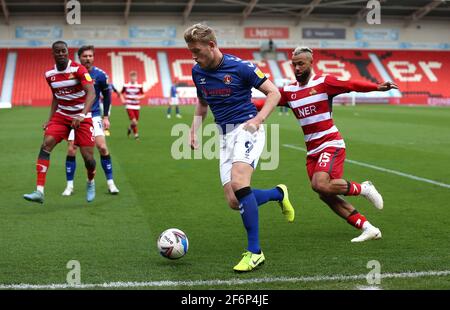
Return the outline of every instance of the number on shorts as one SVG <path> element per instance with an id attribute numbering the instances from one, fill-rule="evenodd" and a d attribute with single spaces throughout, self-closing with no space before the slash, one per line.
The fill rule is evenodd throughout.
<path id="1" fill-rule="evenodd" d="M 321 154 L 318 161 L 319 162 L 319 166 L 324 167 L 330 162 L 330 160 L 331 154 L 326 152 L 325 152 Z"/>

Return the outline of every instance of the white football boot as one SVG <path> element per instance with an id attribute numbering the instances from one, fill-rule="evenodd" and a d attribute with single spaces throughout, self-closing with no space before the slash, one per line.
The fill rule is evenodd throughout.
<path id="1" fill-rule="evenodd" d="M 381 195 L 370 181 L 366 181 L 361 183 L 361 195 L 371 202 L 374 206 L 376 208 L 380 210 L 383 209 L 383 199 Z"/>
<path id="2" fill-rule="evenodd" d="M 374 240 L 381 239 L 382 237 L 381 230 L 376 227 L 372 225 L 367 221 L 364 224 L 362 229 L 363 231 L 360 236 L 357 237 L 352 239 L 351 242 L 363 242 L 369 240 Z"/>
<path id="3" fill-rule="evenodd" d="M 70 196 L 72 195 L 74 191 L 73 187 L 69 186 L 67 186 L 64 191 L 63 190 L 62 196 Z"/>
<path id="4" fill-rule="evenodd" d="M 117 195 L 119 192 L 119 190 L 114 183 L 109 183 L 108 186 L 108 190 L 111 195 Z"/>

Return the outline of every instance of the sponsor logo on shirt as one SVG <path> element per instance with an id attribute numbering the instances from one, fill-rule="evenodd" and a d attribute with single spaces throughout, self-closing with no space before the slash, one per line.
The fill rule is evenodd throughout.
<path id="1" fill-rule="evenodd" d="M 227 97 L 231 95 L 232 93 L 232 89 L 228 88 L 209 89 L 205 88 L 207 87 L 202 87 L 202 92 L 205 97 L 212 96 L 216 96 Z"/>

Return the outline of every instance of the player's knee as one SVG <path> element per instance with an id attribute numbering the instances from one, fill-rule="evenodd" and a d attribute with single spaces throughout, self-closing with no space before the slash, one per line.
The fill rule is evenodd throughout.
<path id="1" fill-rule="evenodd" d="M 56 144 L 56 141 L 52 138 L 50 138 L 46 137 L 43 141 L 42 146 L 41 144 L 41 149 L 42 149 L 47 152 L 50 153 Z"/>
<path id="2" fill-rule="evenodd" d="M 237 179 L 231 181 L 231 185 L 233 192 L 235 192 L 242 188 L 246 186 L 241 180 Z"/>
<path id="3" fill-rule="evenodd" d="M 77 147 L 75 146 L 69 146 L 67 154 L 69 156 L 76 156 Z"/>
<path id="4" fill-rule="evenodd" d="M 312 189 L 316 192 L 320 194 L 326 194 L 329 192 L 329 188 L 328 183 L 320 180 L 313 180 L 311 184 Z"/>
<path id="5" fill-rule="evenodd" d="M 99 152 L 101 156 L 107 156 L 109 153 L 109 151 L 106 145 L 107 144 L 101 144 L 97 146 Z"/>

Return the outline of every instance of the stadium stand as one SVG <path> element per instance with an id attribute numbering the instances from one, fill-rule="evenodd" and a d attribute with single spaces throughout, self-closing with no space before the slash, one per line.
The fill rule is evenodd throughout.
<path id="1" fill-rule="evenodd" d="M 6 62 L 7 52 L 7 50 L 1 49 L 0 50 L 0 91 L 1 91 L 3 84 L 4 74 Z"/>
<path id="2" fill-rule="evenodd" d="M 392 103 L 411 103 L 426 104 L 429 98 L 450 99 L 450 90 L 445 84 L 445 76 L 450 67 L 449 53 L 441 51 L 401 51 L 316 49 L 314 55 L 315 59 L 314 69 L 317 74 L 333 74 L 344 79 L 350 78 L 376 82 L 391 79 L 399 85 L 402 94 L 402 98 Z M 172 79 L 186 86 L 192 86 L 191 69 L 194 63 L 188 50 L 183 48 L 96 48 L 96 65 L 103 69 L 108 73 L 113 84 L 119 91 L 128 78 L 128 72 L 134 70 L 138 72 L 139 82 L 144 83 L 144 88 L 148 97 L 155 98 L 164 98 L 163 90 Z M 49 50 L 44 48 L 36 49 L 17 48 L 10 51 L 16 51 L 18 55 L 13 93 L 13 105 L 48 105 L 50 101 L 50 93 L 43 77 L 44 72 L 54 64 Z M 274 75 L 267 61 L 258 59 L 260 55 L 257 49 L 235 49 L 224 48 L 223 52 L 233 54 L 245 60 L 250 60 L 256 63 L 269 78 L 273 79 Z M 277 61 L 278 69 L 283 78 L 294 78 L 291 64 L 289 59 L 291 50 L 284 49 L 280 52 L 285 54 L 284 60 Z M 169 81 L 163 81 L 161 78 L 164 67 L 159 63 L 158 52 L 167 55 Z M 3 76 L 8 49 L 0 49 L 0 76 Z M 118 100 L 114 95 L 113 104 L 119 104 Z M 76 49 L 70 49 L 71 55 L 75 53 Z"/>

